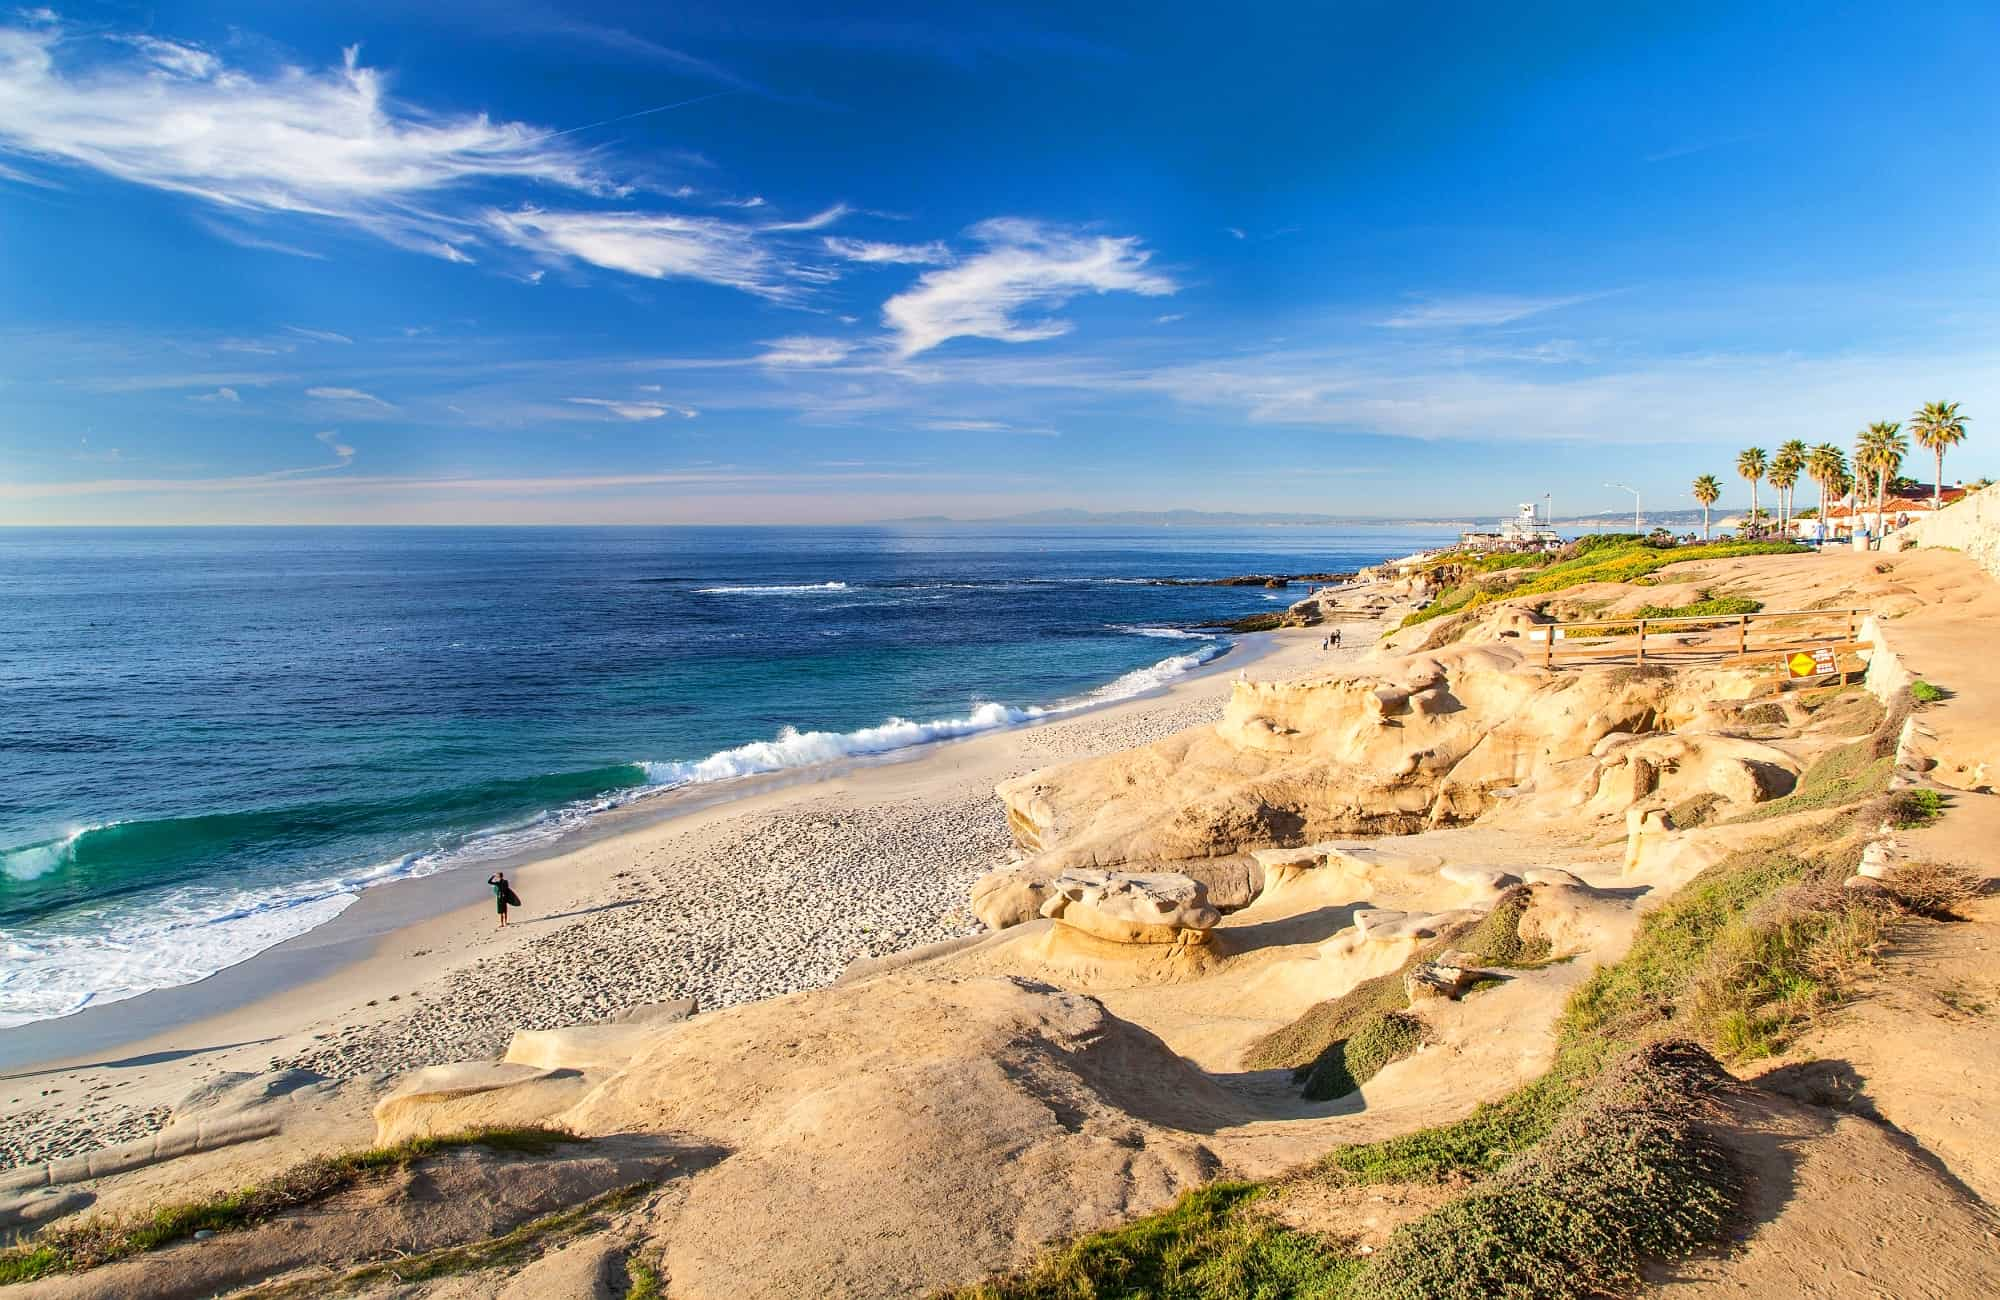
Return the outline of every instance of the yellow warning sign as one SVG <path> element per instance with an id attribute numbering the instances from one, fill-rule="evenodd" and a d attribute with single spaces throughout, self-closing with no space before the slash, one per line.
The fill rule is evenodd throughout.
<path id="1" fill-rule="evenodd" d="M 1791 678 L 1805 678 L 1832 674 L 1838 671 L 1837 656 L 1832 647 L 1816 647 L 1810 650 L 1801 650 L 1790 655 L 1786 662 Z"/>

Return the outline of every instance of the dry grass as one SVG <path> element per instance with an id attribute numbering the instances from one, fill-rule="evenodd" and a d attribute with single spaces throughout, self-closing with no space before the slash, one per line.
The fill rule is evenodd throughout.
<path id="1" fill-rule="evenodd" d="M 251 1226 L 332 1196 L 377 1175 L 407 1166 L 424 1158 L 467 1147 L 540 1155 L 559 1145 L 587 1141 L 568 1130 L 536 1126 L 482 1128 L 456 1134 L 412 1139 L 392 1146 L 335 1155 L 314 1156 L 282 1171 L 265 1183 L 198 1200 L 168 1204 L 137 1218 L 124 1219 L 101 1215 L 46 1228 L 29 1243 L 0 1252 L 0 1286 L 62 1272 L 77 1272 L 182 1241 L 201 1231 L 224 1231 Z"/>
<path id="2" fill-rule="evenodd" d="M 1981 873 L 1960 866 L 1928 862 L 1907 862 L 1893 867 L 1882 881 L 1883 886 L 1893 900 L 1906 911 L 1932 919 L 1952 921 L 1964 919 L 1961 908 L 1988 891 L 1989 883 Z"/>

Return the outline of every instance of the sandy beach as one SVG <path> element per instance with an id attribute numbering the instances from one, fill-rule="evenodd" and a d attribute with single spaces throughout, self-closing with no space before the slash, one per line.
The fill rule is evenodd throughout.
<path id="1" fill-rule="evenodd" d="M 590 1022 L 638 1004 L 692 997 L 705 1010 L 828 984 L 853 961 L 979 931 L 965 904 L 971 882 L 1009 857 L 1011 846 L 995 783 L 1054 763 L 1126 749 L 1217 718 L 1235 680 L 1284 680 L 1362 653 L 1374 638 L 1357 622 L 1344 649 L 1323 653 L 1319 629 L 1245 637 L 1228 656 L 1163 690 L 1041 724 L 927 746 L 884 762 L 790 775 L 782 782 L 705 792 L 700 803 L 632 809 L 532 860 L 506 865 L 527 906 L 500 932 L 479 869 L 372 888 L 336 920 L 196 984 L 152 993 L 0 1034 L 0 1163 L 11 1166 L 68 1155 L 152 1133 L 188 1090 L 220 1073 L 297 1067 L 340 1078 L 499 1054 L 514 1030 Z"/>

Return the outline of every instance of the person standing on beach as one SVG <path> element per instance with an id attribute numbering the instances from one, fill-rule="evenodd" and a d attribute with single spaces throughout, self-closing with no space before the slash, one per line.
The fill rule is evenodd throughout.
<path id="1" fill-rule="evenodd" d="M 493 889 L 498 917 L 498 928 L 503 929 L 508 926 L 509 916 L 509 907 L 520 907 L 520 902 L 503 872 L 495 872 L 486 882 Z"/>

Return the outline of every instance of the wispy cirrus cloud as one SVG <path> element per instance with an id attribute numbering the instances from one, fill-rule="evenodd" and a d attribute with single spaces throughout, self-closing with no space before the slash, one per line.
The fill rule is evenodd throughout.
<path id="1" fill-rule="evenodd" d="M 197 216 L 194 222 L 217 238 L 242 248 L 322 261 L 326 260 L 326 254 L 260 235 L 233 223 Z"/>
<path id="2" fill-rule="evenodd" d="M 754 228 L 714 217 L 633 211 L 616 212 L 558 211 L 524 208 L 514 211 L 488 210 L 484 220 L 489 229 L 504 241 L 550 261 L 575 261 L 651 279 L 684 278 L 725 286 L 774 301 L 792 300 L 802 291 L 794 267 L 759 240 Z"/>
<path id="3" fill-rule="evenodd" d="M 193 400 L 210 403 L 221 402 L 233 404 L 241 403 L 240 395 L 234 387 L 222 386 L 212 392 L 194 395 Z"/>
<path id="4" fill-rule="evenodd" d="M 760 229 L 773 232 L 788 232 L 815 231 L 832 225 L 851 214 L 851 209 L 845 203 L 836 203 L 808 217 L 790 221 L 766 222 Z"/>
<path id="5" fill-rule="evenodd" d="M 833 365 L 847 358 L 855 349 L 855 345 L 842 339 L 817 336 L 790 336 L 768 341 L 764 352 L 754 358 L 762 365 L 780 367 L 807 367 Z"/>
<path id="6" fill-rule="evenodd" d="M 288 325 L 284 327 L 288 332 L 313 341 L 340 344 L 352 344 L 353 338 L 336 332 Z"/>
<path id="7" fill-rule="evenodd" d="M 97 35 L 42 23 L 0 28 L 0 153 L 88 169 L 138 185 L 186 194 L 222 209 L 253 214 L 300 214 L 348 223 L 406 248 L 457 261 L 468 257 L 456 244 L 475 233 L 431 201 L 469 183 L 510 178 L 599 195 L 618 192 L 590 151 L 539 127 L 472 114 L 440 116 L 392 99 L 384 78 L 350 47 L 333 70 L 282 67 L 267 77 L 229 66 L 210 49 L 148 35 Z"/>
<path id="8" fill-rule="evenodd" d="M 1379 323 L 1386 327 L 1397 329 L 1448 329 L 1504 325 L 1590 301 L 1604 295 L 1587 294 L 1555 297 L 1492 295 L 1468 295 L 1423 299 L 1399 309 Z"/>
<path id="9" fill-rule="evenodd" d="M 337 459 L 335 464 L 324 468 L 344 468 L 354 459 L 355 449 L 350 445 L 340 441 L 338 432 L 333 430 L 324 430 L 316 433 L 314 437 L 329 449 Z"/>
<path id="10" fill-rule="evenodd" d="M 920 427 L 936 432 L 981 432 L 1019 434 L 1042 437 L 1060 437 L 1059 431 L 1045 426 L 1026 426 L 993 419 L 958 418 L 920 420 Z"/>
<path id="11" fill-rule="evenodd" d="M 942 241 L 914 244 L 872 241 L 854 238 L 829 236 L 822 239 L 822 243 L 827 252 L 849 261 L 867 264 L 909 264 L 932 265 L 949 264 L 955 260 L 953 253 Z"/>
<path id="12" fill-rule="evenodd" d="M 655 401 L 610 399 L 589 397 L 568 397 L 566 401 L 573 404 L 602 410 L 618 418 L 635 422 L 659 419 L 671 415 L 692 420 L 700 413 L 693 408 Z"/>
<path id="13" fill-rule="evenodd" d="M 327 386 L 316 386 L 306 389 L 306 395 L 313 398 L 329 401 L 371 404 L 385 408 L 392 408 L 392 404 L 374 394 L 351 387 Z"/>
<path id="14" fill-rule="evenodd" d="M 1057 309 L 1081 293 L 1127 292 L 1148 296 L 1170 295 L 1180 288 L 1172 278 L 1147 268 L 1151 255 L 1136 238 L 1095 235 L 1024 219 L 996 218 L 978 224 L 968 233 L 985 248 L 949 268 L 924 272 L 915 287 L 891 298 L 883 307 L 884 319 L 896 336 L 896 351 L 906 359 L 957 337 L 973 337 L 1016 343 L 1048 339 L 1068 333 L 1074 326 L 1059 318 L 1020 319 L 1024 311 Z"/>

